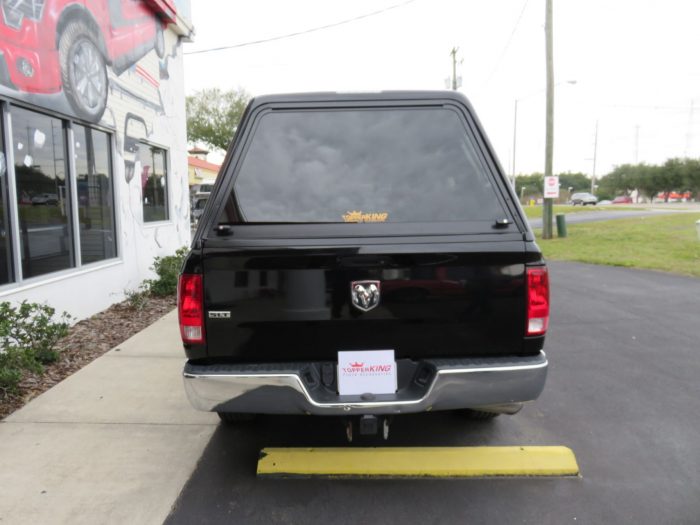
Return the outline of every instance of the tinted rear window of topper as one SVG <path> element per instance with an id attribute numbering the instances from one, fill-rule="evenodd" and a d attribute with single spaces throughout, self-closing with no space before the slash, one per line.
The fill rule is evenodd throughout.
<path id="1" fill-rule="evenodd" d="M 234 185 L 234 193 L 242 221 L 255 223 L 396 222 L 493 221 L 505 215 L 488 174 L 477 153 L 463 122 L 454 110 L 442 108 L 391 108 L 387 109 L 348 109 L 336 110 L 274 111 L 263 115 L 257 122 Z M 219 222 L 230 222 L 225 216 Z"/>

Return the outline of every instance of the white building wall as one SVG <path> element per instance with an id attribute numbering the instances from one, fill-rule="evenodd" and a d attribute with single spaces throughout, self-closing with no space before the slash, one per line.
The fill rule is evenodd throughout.
<path id="1" fill-rule="evenodd" d="M 126 291 L 136 289 L 143 280 L 154 276 L 150 268 L 154 257 L 173 254 L 177 249 L 190 243 L 189 203 L 184 82 L 181 35 L 184 29 L 179 25 L 165 30 L 166 58 L 160 59 L 154 49 L 126 71 L 119 75 L 109 72 L 110 89 L 106 110 L 98 125 L 112 132 L 113 175 L 118 258 L 48 274 L 0 286 L 0 301 L 44 302 L 79 319 L 92 315 L 123 299 Z M 152 223 L 144 222 L 143 217 L 141 178 L 137 172 L 129 181 L 124 161 L 134 161 L 124 149 L 127 134 L 167 150 L 169 220 Z M 11 104 L 13 98 L 39 106 L 43 105 L 42 99 L 2 88 L 0 92 Z M 56 116 L 71 119 L 67 104 L 59 101 Z M 146 122 L 145 131 L 142 125 L 124 125 L 129 113 Z M 189 7 L 188 2 L 177 1 L 178 6 Z"/>

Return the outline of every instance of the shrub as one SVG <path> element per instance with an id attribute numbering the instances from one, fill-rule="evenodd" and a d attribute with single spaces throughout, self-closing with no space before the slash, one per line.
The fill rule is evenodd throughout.
<path id="1" fill-rule="evenodd" d="M 128 308 L 131 310 L 139 312 L 143 310 L 147 306 L 148 302 L 148 297 L 149 293 L 144 284 L 142 284 L 139 288 L 135 289 L 127 289 L 123 291 L 125 295 Z"/>
<path id="2" fill-rule="evenodd" d="M 5 393 L 14 391 L 20 379 L 23 370 L 31 370 L 39 373 L 43 371 L 43 365 L 56 361 L 60 355 L 55 347 L 59 339 L 67 335 L 70 317 L 66 312 L 60 314 L 58 322 L 54 320 L 55 309 L 45 304 L 29 303 L 24 301 L 14 308 L 9 302 L 0 302 L 0 389 Z"/>
<path id="3" fill-rule="evenodd" d="M 157 275 L 157 279 L 149 279 L 143 282 L 150 295 L 161 296 L 173 295 L 177 293 L 178 276 L 185 257 L 188 252 L 188 247 L 182 247 L 176 251 L 174 255 L 162 257 L 156 257 L 151 268 Z"/>
<path id="4" fill-rule="evenodd" d="M 16 352 L 9 351 L 2 351 L 0 354 L 0 398 L 9 393 L 15 393 L 22 376 L 22 372 L 24 368 L 21 358 Z"/>

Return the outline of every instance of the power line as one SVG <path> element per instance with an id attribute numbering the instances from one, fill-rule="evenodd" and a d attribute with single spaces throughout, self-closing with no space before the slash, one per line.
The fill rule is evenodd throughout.
<path id="1" fill-rule="evenodd" d="M 601 108 L 612 109 L 641 109 L 658 110 L 662 110 L 683 111 L 684 112 L 688 110 L 688 106 L 675 106 L 653 105 L 638 105 L 616 104 L 606 104 L 597 106 Z"/>
<path id="2" fill-rule="evenodd" d="M 524 0 L 523 6 L 512 30 L 509 37 L 507 42 L 503 49 L 501 54 L 486 81 L 484 86 L 488 85 L 499 68 L 501 63 L 507 52 L 512 42 L 514 36 L 520 23 L 524 13 L 527 7 L 529 0 Z"/>
<path id="3" fill-rule="evenodd" d="M 315 27 L 301 31 L 290 33 L 269 38 L 245 42 L 224 46 L 192 51 L 184 53 L 186 55 L 192 55 L 225 50 L 250 46 L 286 39 L 324 30 L 347 24 L 371 17 L 396 9 L 403 7 L 417 0 L 408 0 L 401 3 L 392 5 L 382 9 L 333 23 Z"/>

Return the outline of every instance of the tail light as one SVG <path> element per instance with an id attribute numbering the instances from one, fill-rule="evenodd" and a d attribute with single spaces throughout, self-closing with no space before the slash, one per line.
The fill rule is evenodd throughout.
<path id="1" fill-rule="evenodd" d="M 183 274 L 179 276 L 178 291 L 178 312 L 181 335 L 183 343 L 194 344 L 201 344 L 205 343 L 204 322 L 203 289 L 202 275 L 196 274 Z"/>
<path id="2" fill-rule="evenodd" d="M 527 268 L 527 328 L 526 335 L 530 336 L 535 335 L 542 335 L 546 333 L 548 327 L 549 317 L 549 285 L 547 268 L 543 266 Z"/>

